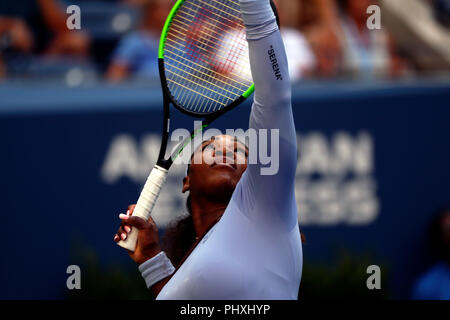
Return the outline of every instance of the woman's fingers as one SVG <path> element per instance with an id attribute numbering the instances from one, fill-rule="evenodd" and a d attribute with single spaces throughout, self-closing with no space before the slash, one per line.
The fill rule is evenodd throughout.
<path id="1" fill-rule="evenodd" d="M 131 204 L 133 205 L 129 205 L 127 209 L 128 210 L 127 213 L 128 215 L 132 215 L 133 212 L 136 206 L 135 204 Z"/>
<path id="2" fill-rule="evenodd" d="M 157 227 L 155 222 L 151 216 L 150 216 L 148 220 L 148 224 L 149 223 L 156 228 Z"/>
<path id="3" fill-rule="evenodd" d="M 126 214 L 121 213 L 119 216 L 122 220 L 122 222 L 117 232 L 114 236 L 114 240 L 115 242 L 119 242 L 120 240 L 124 240 L 127 238 L 127 234 L 131 232 L 132 228 L 132 225 L 135 225 L 138 229 L 142 228 L 141 229 L 145 227 L 145 224 L 142 223 L 143 219 L 141 219 L 137 217 L 132 217 L 132 214 L 134 210 L 135 206 L 134 204 L 129 206 L 128 206 Z M 130 220 L 127 219 L 130 218 Z"/>
<path id="4" fill-rule="evenodd" d="M 119 229 L 118 234 L 119 238 L 121 239 L 119 240 L 125 240 L 127 237 L 127 233 L 124 229 L 124 228 L 123 224 Z"/>
<path id="5" fill-rule="evenodd" d="M 127 236 L 127 232 L 128 234 L 131 230 L 131 227 L 127 225 L 121 225 L 118 230 L 117 232 L 114 236 L 114 241 L 117 242 L 121 240 L 125 240 Z"/>
<path id="6" fill-rule="evenodd" d="M 133 205 L 128 206 L 128 208 L 126 214 L 126 215 L 131 216 L 132 216 L 132 214 L 136 205 L 133 204 Z M 128 233 L 132 232 L 131 231 L 131 226 L 127 225 L 124 225 L 124 230 Z"/>
<path id="7" fill-rule="evenodd" d="M 131 226 L 127 223 L 124 221 L 123 220 L 120 227 L 127 233 L 130 233 L 131 231 Z M 125 216 L 126 216 L 126 215 L 122 213 L 118 215 L 120 216 L 118 217 Z M 128 210 L 127 213 L 127 217 L 128 216 L 132 216 L 131 215 Z"/>
<path id="8" fill-rule="evenodd" d="M 143 229 L 147 227 L 147 222 L 143 219 L 139 217 L 135 216 L 130 216 L 122 214 L 120 214 L 119 217 L 122 221 L 122 222 L 137 228 L 138 230 Z"/>
<path id="9" fill-rule="evenodd" d="M 114 236 L 114 240 L 115 242 L 119 242 L 121 240 L 125 240 L 127 236 L 126 232 L 119 230 Z"/>

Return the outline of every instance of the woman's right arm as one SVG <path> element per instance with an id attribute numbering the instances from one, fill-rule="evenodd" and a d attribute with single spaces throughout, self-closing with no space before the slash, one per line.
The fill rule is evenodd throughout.
<path id="1" fill-rule="evenodd" d="M 271 155 L 272 161 L 270 169 L 262 164 L 260 159 L 255 163 L 250 163 L 242 179 L 241 189 L 242 200 L 249 204 L 248 207 L 253 209 L 245 210 L 252 220 L 264 220 L 270 223 L 280 219 L 290 226 L 295 225 L 297 218 L 294 199 L 295 178 L 297 159 L 297 149 L 296 132 L 293 118 L 291 100 L 291 84 L 289 76 L 287 58 L 284 46 L 269 0 L 240 0 L 243 19 L 246 26 L 252 75 L 255 86 L 254 101 L 250 117 L 250 130 L 255 130 L 258 137 L 258 156 L 264 150 Z M 260 150 L 263 143 L 268 147 Z"/>

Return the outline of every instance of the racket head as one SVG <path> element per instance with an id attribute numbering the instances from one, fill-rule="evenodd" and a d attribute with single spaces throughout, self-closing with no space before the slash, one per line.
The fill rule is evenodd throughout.
<path id="1" fill-rule="evenodd" d="M 207 118 L 213 115 L 218 116 L 238 105 L 253 93 L 254 89 L 249 62 L 248 45 L 245 35 L 245 27 L 241 18 L 239 0 L 178 0 L 169 14 L 162 32 L 159 50 L 159 68 L 161 81 L 165 95 L 178 110 L 191 116 L 201 118 Z"/>

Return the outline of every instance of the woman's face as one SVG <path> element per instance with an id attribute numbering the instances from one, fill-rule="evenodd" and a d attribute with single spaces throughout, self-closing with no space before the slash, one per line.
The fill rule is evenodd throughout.
<path id="1" fill-rule="evenodd" d="M 191 159 L 188 176 L 184 179 L 183 192 L 190 191 L 192 196 L 196 193 L 201 193 L 208 196 L 231 197 L 236 186 L 247 167 L 247 163 L 248 151 L 245 145 L 238 141 L 232 136 L 222 135 L 211 138 L 213 139 L 203 142 L 201 146 L 195 151 Z"/>

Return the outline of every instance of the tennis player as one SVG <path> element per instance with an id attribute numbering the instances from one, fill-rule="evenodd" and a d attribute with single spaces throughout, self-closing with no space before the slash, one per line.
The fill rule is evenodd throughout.
<path id="1" fill-rule="evenodd" d="M 195 235 L 195 242 L 184 254 L 184 258 L 174 266 L 160 246 L 157 229 L 153 220 L 146 221 L 138 217 L 131 216 L 133 206 L 129 207 L 127 214 L 121 214 L 122 224 L 114 238 L 116 242 L 125 238 L 132 228 L 138 228 L 139 233 L 136 251 L 127 253 L 137 263 L 146 283 L 157 299 L 215 299 L 219 300 L 226 299 L 297 299 L 302 270 L 302 250 L 294 188 L 297 158 L 296 135 L 292 113 L 291 98 L 291 87 L 285 50 L 269 0 L 240 0 L 242 15 L 246 29 L 252 74 L 255 85 L 254 99 L 250 119 L 250 129 L 279 129 L 279 140 L 280 164 L 278 173 L 274 175 L 261 175 L 261 163 L 247 164 L 248 151 L 244 145 L 232 137 L 223 135 L 204 142 L 195 152 L 205 160 L 209 157 L 223 157 L 227 163 L 204 161 L 200 164 L 192 162 L 184 179 L 182 192 L 190 192 L 188 199 Z"/>

